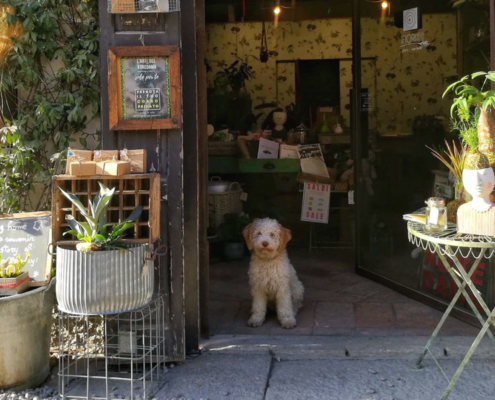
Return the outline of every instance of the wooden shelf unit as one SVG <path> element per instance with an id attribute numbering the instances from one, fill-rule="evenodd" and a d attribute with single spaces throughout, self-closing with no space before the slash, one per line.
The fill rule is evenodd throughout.
<path id="1" fill-rule="evenodd" d="M 79 242 L 75 237 L 66 236 L 62 234 L 70 229 L 64 217 L 68 214 L 72 214 L 79 222 L 84 220 L 77 208 L 61 193 L 60 188 L 69 193 L 75 194 L 89 210 L 88 198 L 92 200 L 99 191 L 99 181 L 109 188 L 117 187 L 115 193 L 107 211 L 107 220 L 110 225 L 119 223 L 127 218 L 135 207 L 142 206 L 143 211 L 133 230 L 129 230 L 123 242 L 138 244 L 156 242 L 160 237 L 160 174 L 133 174 L 116 177 L 110 176 L 79 177 L 68 175 L 53 176 L 52 199 L 52 243 L 54 248 L 58 245 L 74 245 Z"/>

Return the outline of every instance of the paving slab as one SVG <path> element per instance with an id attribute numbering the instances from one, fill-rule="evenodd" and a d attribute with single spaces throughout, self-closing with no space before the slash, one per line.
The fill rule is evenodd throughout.
<path id="1" fill-rule="evenodd" d="M 265 399 L 270 400 L 429 400 L 439 400 L 448 383 L 432 361 L 427 361 L 422 369 L 415 369 L 409 360 L 377 359 L 361 359 L 341 360 L 331 359 L 329 360 L 283 361 L 274 363 Z M 476 400 L 493 399 L 495 391 L 495 362 L 486 360 L 480 360 L 469 365 L 448 400 Z M 461 361 L 456 359 L 441 360 L 442 366 L 451 377 Z"/>
<path id="2" fill-rule="evenodd" d="M 216 400 L 220 399 L 233 400 L 263 400 L 272 361 L 271 355 L 266 352 L 262 354 L 245 354 L 241 356 L 234 354 L 218 354 L 206 353 L 194 359 L 189 359 L 183 364 L 169 370 L 166 376 L 167 382 L 163 388 L 155 395 L 156 399 Z"/>

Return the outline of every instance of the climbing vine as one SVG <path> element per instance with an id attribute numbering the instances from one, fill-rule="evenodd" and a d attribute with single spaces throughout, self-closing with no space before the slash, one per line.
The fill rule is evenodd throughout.
<path id="1" fill-rule="evenodd" d="M 98 0 L 1 0 L 3 4 L 12 7 L 12 13 L 7 15 L 7 23 L 12 24 L 22 23 L 24 34 L 17 40 L 13 38 L 14 46 L 3 62 L 0 72 L 0 99 L 4 127 L 0 129 L 0 184 L 2 191 L 0 198 L 0 213 L 48 209 L 51 197 L 51 178 L 53 173 L 61 173 L 65 149 L 70 146 L 87 148 L 89 144 L 99 140 L 99 132 L 94 129 L 99 127 L 99 102 L 100 94 L 99 61 Z"/>

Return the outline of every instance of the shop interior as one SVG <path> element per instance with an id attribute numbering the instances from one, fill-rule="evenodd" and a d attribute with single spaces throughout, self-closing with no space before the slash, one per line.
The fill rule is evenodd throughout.
<path id="1" fill-rule="evenodd" d="M 208 92 L 208 141 L 210 281 L 210 333 L 288 333 L 279 327 L 275 317 L 269 317 L 262 331 L 246 327 L 250 306 L 248 275 L 249 254 L 243 242 L 242 228 L 255 218 L 272 217 L 293 232 L 287 251 L 305 288 L 305 306 L 300 310 L 296 332 L 303 334 L 339 334 L 356 328 L 355 321 L 346 326 L 346 307 L 357 313 L 380 303 L 394 320 L 387 328 L 400 326 L 400 314 L 417 303 L 398 292 L 362 276 L 366 276 L 443 301 L 450 299 L 452 289 L 443 270 L 439 270 L 427 252 L 415 252 L 409 242 L 403 215 L 421 208 L 428 197 L 438 195 L 447 199 L 453 198 L 448 171 L 433 157 L 429 148 L 440 149 L 457 136 L 451 130 L 449 113 L 450 103 L 441 98 L 445 88 L 463 74 L 487 70 L 489 63 L 489 13 L 480 5 L 478 13 L 463 13 L 448 0 L 361 1 L 361 89 L 360 130 L 355 137 L 361 139 L 362 159 L 353 158 L 351 94 L 353 85 L 352 1 L 346 0 L 318 1 L 206 0 L 206 61 Z M 308 213 L 304 190 L 307 184 L 329 184 L 331 188 L 329 204 L 322 215 Z M 301 161 L 306 150 L 322 159 L 324 171 Z M 343 327 L 318 322 L 318 316 L 342 314 Z M 405 25 L 404 10 L 417 9 L 411 30 Z M 355 163 L 360 163 L 361 176 L 355 181 Z M 356 229 L 362 239 L 356 247 Z M 360 201 L 356 202 L 356 189 L 361 191 Z"/>

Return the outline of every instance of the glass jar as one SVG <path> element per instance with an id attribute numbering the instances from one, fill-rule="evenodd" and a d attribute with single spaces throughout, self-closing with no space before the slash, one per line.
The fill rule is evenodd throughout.
<path id="1" fill-rule="evenodd" d="M 447 210 L 444 198 L 435 197 L 431 197 L 425 202 L 427 206 L 426 209 L 426 222 L 425 231 L 432 233 L 438 233 L 444 231 L 447 227 Z"/>

